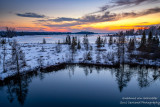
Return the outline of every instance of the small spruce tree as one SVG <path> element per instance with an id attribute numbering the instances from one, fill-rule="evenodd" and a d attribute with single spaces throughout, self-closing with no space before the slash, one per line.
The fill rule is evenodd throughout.
<path id="1" fill-rule="evenodd" d="M 46 44 L 46 41 L 44 37 L 43 40 L 43 44 Z"/>
<path id="2" fill-rule="evenodd" d="M 141 39 L 140 45 L 138 49 L 141 51 L 145 51 L 146 49 L 146 35 L 144 30 L 142 34 L 143 35 Z"/>

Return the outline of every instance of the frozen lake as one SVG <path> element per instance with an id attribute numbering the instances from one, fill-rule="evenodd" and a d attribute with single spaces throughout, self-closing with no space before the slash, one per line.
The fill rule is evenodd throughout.
<path id="1" fill-rule="evenodd" d="M 65 41 L 65 39 L 67 35 L 33 35 L 31 36 L 19 36 L 12 38 L 15 39 L 20 43 L 42 43 L 44 37 L 46 39 L 47 43 L 54 43 L 58 42 L 59 39 L 62 43 L 64 39 Z M 106 38 L 108 41 L 109 39 L 109 37 L 105 35 L 108 35 L 106 34 L 91 34 L 93 35 L 88 35 L 89 42 L 91 43 L 95 43 L 96 38 L 99 36 L 101 36 L 103 38 L 107 37 Z M 82 42 L 84 35 L 85 34 L 72 34 L 69 36 L 73 37 L 71 36 L 77 36 L 79 40 L 80 39 Z M 129 37 L 125 37 L 128 38 L 134 38 L 134 36 L 127 36 Z M 139 41 L 139 38 L 142 36 L 136 36 L 136 37 Z M 114 36 L 113 38 L 115 38 Z"/>

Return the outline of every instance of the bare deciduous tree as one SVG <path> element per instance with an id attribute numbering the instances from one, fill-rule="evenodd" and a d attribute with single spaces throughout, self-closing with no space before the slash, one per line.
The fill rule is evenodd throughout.
<path id="1" fill-rule="evenodd" d="M 6 37 L 11 38 L 17 35 L 16 34 L 15 28 L 10 27 L 6 27 L 6 35 L 5 33 Z"/>
<path id="2" fill-rule="evenodd" d="M 16 64 L 17 72 L 19 73 L 21 68 L 25 66 L 26 66 L 25 55 L 25 54 L 18 43 L 17 42 L 16 40 L 13 40 L 12 47 L 12 63 L 13 65 Z"/>

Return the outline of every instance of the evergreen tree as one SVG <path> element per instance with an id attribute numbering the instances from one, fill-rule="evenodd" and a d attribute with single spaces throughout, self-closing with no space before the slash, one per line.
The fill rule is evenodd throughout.
<path id="1" fill-rule="evenodd" d="M 73 54 L 76 50 L 77 40 L 74 36 L 72 39 L 71 47 Z"/>
<path id="2" fill-rule="evenodd" d="M 146 49 L 146 36 L 145 31 L 143 31 L 143 35 L 141 39 L 140 47 L 138 49 L 141 51 L 145 51 Z"/>
<path id="3" fill-rule="evenodd" d="M 103 45 L 104 47 L 107 42 L 106 36 L 105 39 L 103 41 Z"/>
<path id="4" fill-rule="evenodd" d="M 152 32 L 150 31 L 148 36 L 147 45 L 147 51 L 149 52 L 153 52 L 154 51 L 153 48 L 154 43 L 156 41 L 154 37 L 154 42 L 153 40 Z"/>
<path id="5" fill-rule="evenodd" d="M 109 45 L 112 45 L 113 41 L 113 37 L 111 36 L 110 35 L 109 41 Z"/>
<path id="6" fill-rule="evenodd" d="M 156 52 L 154 51 L 158 50 L 159 46 L 159 39 L 157 35 L 155 35 L 157 36 L 153 38 L 151 48 L 151 52 Z"/>
<path id="7" fill-rule="evenodd" d="M 81 49 L 81 45 L 80 40 L 78 40 L 77 49 Z"/>
<path id="8" fill-rule="evenodd" d="M 147 40 L 148 44 L 151 44 L 152 42 L 152 37 L 153 39 L 152 32 L 150 30 L 148 37 L 148 42 Z"/>
<path id="9" fill-rule="evenodd" d="M 62 49 L 61 45 L 62 44 L 58 43 L 55 48 L 57 53 L 60 53 Z"/>
<path id="10" fill-rule="evenodd" d="M 155 35 L 156 43 L 159 47 L 159 39 L 157 34 Z"/>
<path id="11" fill-rule="evenodd" d="M 65 41 L 66 44 L 68 44 L 68 34 Z"/>
<path id="12" fill-rule="evenodd" d="M 6 45 L 6 39 L 1 39 L 0 44 L 4 45 L 5 43 Z"/>
<path id="13" fill-rule="evenodd" d="M 87 60 L 89 61 L 92 60 L 92 56 L 90 50 L 87 54 L 86 59 Z"/>
<path id="14" fill-rule="evenodd" d="M 116 39 L 114 39 L 114 43 L 116 43 Z"/>
<path id="15" fill-rule="evenodd" d="M 58 40 L 58 44 L 61 44 L 60 41 L 61 40 Z"/>
<path id="16" fill-rule="evenodd" d="M 71 39 L 69 35 L 67 35 L 66 40 L 66 44 L 71 45 Z"/>
<path id="17" fill-rule="evenodd" d="M 46 44 L 46 41 L 44 37 L 43 40 L 43 44 Z"/>
<path id="18" fill-rule="evenodd" d="M 130 39 L 128 46 L 128 51 L 130 52 L 134 50 L 135 48 L 135 44 L 134 39 Z"/>
<path id="19" fill-rule="evenodd" d="M 86 34 L 83 39 L 83 43 L 86 50 L 90 49 L 89 48 L 89 43 L 88 36 Z"/>
<path id="20" fill-rule="evenodd" d="M 103 41 L 104 40 L 100 38 L 102 37 L 98 36 L 96 42 L 98 48 L 102 47 Z"/>

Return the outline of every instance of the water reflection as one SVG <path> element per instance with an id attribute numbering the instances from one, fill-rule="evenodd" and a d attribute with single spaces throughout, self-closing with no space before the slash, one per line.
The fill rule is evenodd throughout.
<path id="1" fill-rule="evenodd" d="M 98 77 L 99 74 L 100 76 L 101 71 L 109 72 L 113 77 L 115 80 L 117 84 L 117 87 L 120 93 L 124 91 L 123 89 L 128 86 L 129 83 L 132 79 L 137 82 L 137 86 L 141 89 L 149 87 L 151 84 L 158 80 L 160 80 L 160 73 L 157 68 L 138 67 L 131 67 L 127 65 L 123 65 L 118 68 L 111 68 L 95 66 L 91 66 L 73 65 L 67 65 L 63 68 L 67 73 L 70 79 L 71 78 L 75 76 L 75 72 L 82 72 L 82 71 L 77 71 L 77 66 L 83 70 L 83 74 L 87 77 L 96 72 Z M 33 81 L 31 80 L 37 77 L 40 79 L 38 80 L 42 80 L 48 77 L 44 75 L 46 74 L 59 72 L 61 70 L 55 70 L 57 71 L 50 72 L 44 71 L 40 71 L 29 73 L 26 75 L 17 75 L 16 77 L 9 79 L 6 80 L 2 82 L 0 82 L 0 93 L 3 89 L 3 88 L 5 89 L 5 94 L 7 96 L 0 96 L 0 99 L 7 97 L 8 101 L 11 103 L 12 103 L 16 100 L 18 101 L 20 105 L 24 105 L 27 95 L 29 91 L 29 84 Z M 96 77 L 92 79 L 95 79 L 96 81 Z M 48 88 L 50 87 L 45 87 Z M 51 79 L 50 81 L 52 81 Z M 105 82 L 104 80 L 103 82 Z M 83 88 L 85 88 L 84 86 Z M 112 91 L 111 89 L 110 91 Z M 106 76 L 107 78 L 107 75 Z M 4 87 L 7 87 L 5 88 Z"/>
<path id="2" fill-rule="evenodd" d="M 160 72 L 155 69 L 151 70 L 152 69 L 148 69 L 145 67 L 140 67 L 138 70 L 138 79 L 139 85 L 141 88 L 148 87 L 149 87 L 150 84 L 155 81 L 160 77 Z"/>
<path id="3" fill-rule="evenodd" d="M 131 79 L 132 70 L 127 69 L 127 65 L 126 68 L 124 65 L 119 68 L 117 68 L 117 70 L 115 74 L 117 82 L 119 89 L 120 92 L 122 92 L 123 88 L 127 86 L 127 84 Z"/>
<path id="4" fill-rule="evenodd" d="M 28 91 L 28 86 L 31 81 L 31 77 L 29 75 L 23 76 L 17 75 L 16 79 L 14 79 L 4 84 L 7 85 L 7 91 L 6 89 L 7 97 L 10 103 L 11 103 L 15 100 L 13 99 L 17 99 L 20 104 L 23 105 L 25 101 Z"/>
<path id="5" fill-rule="evenodd" d="M 8 79 L 0 83 L 0 87 L 6 87 L 4 86 L 8 87 L 6 89 L 6 95 L 9 102 L 12 103 L 15 99 L 20 103 L 18 104 L 23 105 L 25 101 L 26 97 L 28 93 L 28 87 L 30 82 L 31 84 L 31 79 L 35 76 L 36 76 L 37 73 L 35 71 L 34 73 L 30 73 L 26 75 L 20 75 L 18 74 L 17 76 L 10 79 Z"/>

